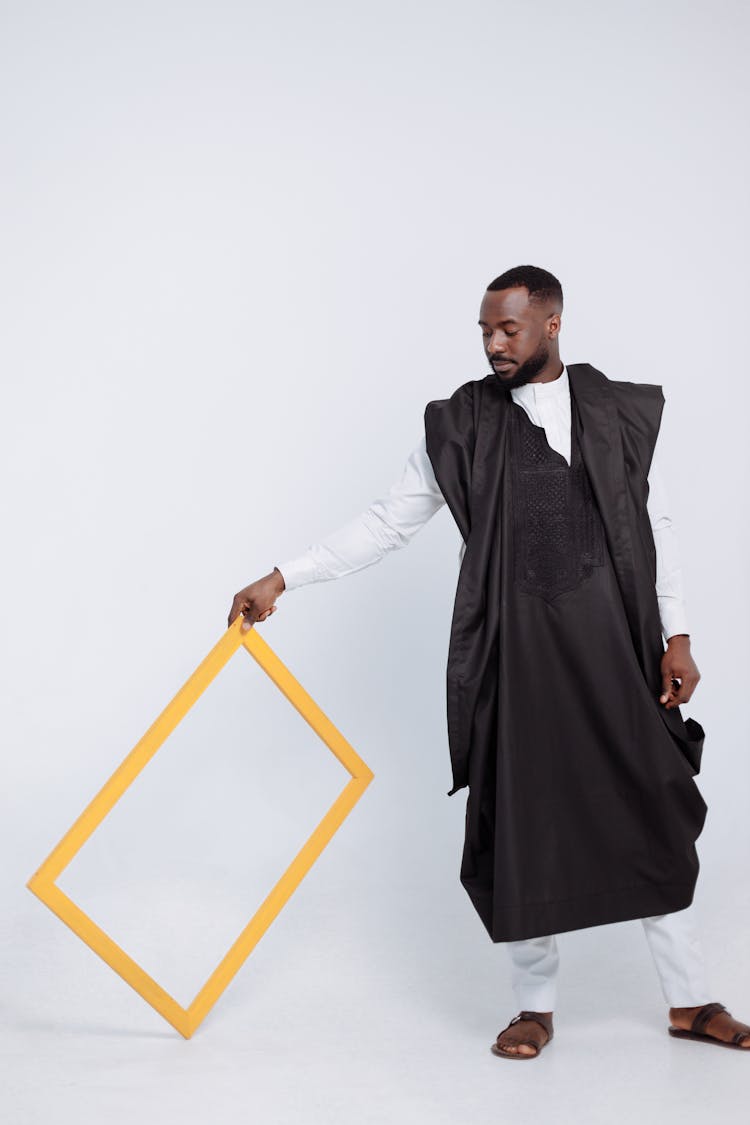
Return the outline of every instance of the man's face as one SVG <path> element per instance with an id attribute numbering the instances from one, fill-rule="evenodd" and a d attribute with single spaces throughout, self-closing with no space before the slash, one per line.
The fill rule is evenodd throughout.
<path id="1" fill-rule="evenodd" d="M 482 329 L 484 349 L 492 368 L 506 387 L 521 386 L 530 381 L 543 369 L 550 359 L 550 342 L 559 332 L 560 315 L 543 306 L 529 302 L 528 291 L 522 286 L 503 290 L 486 292 L 481 305 L 479 323 Z"/>

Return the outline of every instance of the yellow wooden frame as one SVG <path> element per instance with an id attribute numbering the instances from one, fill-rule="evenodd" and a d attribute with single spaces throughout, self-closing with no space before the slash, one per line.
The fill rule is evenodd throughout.
<path id="1" fill-rule="evenodd" d="M 241 614 L 216 644 L 27 883 L 27 887 L 185 1038 L 191 1037 L 359 799 L 375 775 L 254 628 L 242 632 Z M 188 1007 L 181 1006 L 54 883 L 70 862 L 207 687 L 242 645 L 253 657 L 351 775 L 350 780 Z"/>

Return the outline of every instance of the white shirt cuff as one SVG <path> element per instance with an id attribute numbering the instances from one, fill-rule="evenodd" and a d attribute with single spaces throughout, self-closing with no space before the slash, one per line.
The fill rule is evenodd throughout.
<path id="1" fill-rule="evenodd" d="M 666 641 L 676 634 L 690 634 L 684 604 L 681 599 L 664 597 L 660 597 L 658 601 L 663 634 Z"/>
<path id="2" fill-rule="evenodd" d="M 276 564 L 284 579 L 285 587 L 285 592 L 295 589 L 318 579 L 318 569 L 314 560 L 307 555 L 303 555 L 295 559 L 287 561 L 281 564 Z"/>

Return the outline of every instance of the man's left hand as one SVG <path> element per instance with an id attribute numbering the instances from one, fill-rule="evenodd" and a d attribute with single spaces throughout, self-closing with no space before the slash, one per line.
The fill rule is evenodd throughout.
<path id="1" fill-rule="evenodd" d="M 672 709 L 688 701 L 691 697 L 700 678 L 700 673 L 692 657 L 690 650 L 690 639 L 688 635 L 675 635 L 669 639 L 661 661 L 662 691 L 659 701 L 668 709 Z"/>

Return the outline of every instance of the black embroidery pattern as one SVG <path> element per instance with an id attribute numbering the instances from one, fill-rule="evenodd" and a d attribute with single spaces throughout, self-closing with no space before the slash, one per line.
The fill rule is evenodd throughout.
<path id="1" fill-rule="evenodd" d="M 604 529 L 581 455 L 574 424 L 571 435 L 571 464 L 549 445 L 544 428 L 534 424 L 520 404 L 512 403 L 511 422 L 513 490 L 514 572 L 516 582 L 523 591 L 551 601 L 561 593 L 574 588 L 591 575 L 594 566 L 603 565 L 605 545 Z"/>

